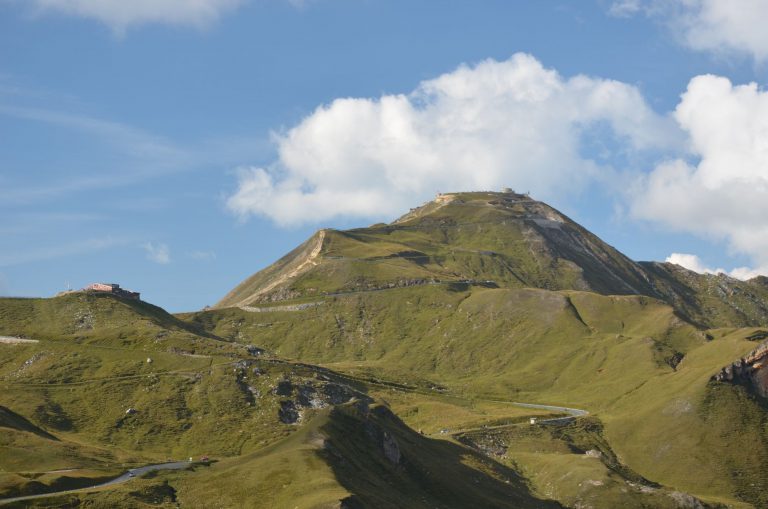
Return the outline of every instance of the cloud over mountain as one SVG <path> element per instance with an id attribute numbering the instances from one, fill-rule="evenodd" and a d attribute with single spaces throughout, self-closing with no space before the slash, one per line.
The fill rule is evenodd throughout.
<path id="1" fill-rule="evenodd" d="M 675 117 L 680 126 L 689 135 L 691 151 L 695 162 L 679 159 L 665 161 L 641 180 L 633 192 L 633 211 L 635 216 L 661 223 L 675 230 L 697 234 L 705 237 L 726 240 L 733 252 L 749 255 L 759 268 L 755 271 L 742 270 L 741 276 L 768 273 L 768 122 L 768 92 L 760 90 L 756 84 L 734 86 L 727 78 L 705 75 L 692 79 L 675 112 Z"/>
<path id="2" fill-rule="evenodd" d="M 576 191 L 592 180 L 603 178 L 611 168 L 585 152 L 584 139 L 596 132 L 609 141 L 603 150 L 635 153 L 676 146 L 682 138 L 673 122 L 650 109 L 637 88 L 622 82 L 578 75 L 567 79 L 529 55 L 519 53 L 504 61 L 486 60 L 475 66 L 465 66 L 421 84 L 410 94 L 385 95 L 379 98 L 343 98 L 324 105 L 287 132 L 275 136 L 279 160 L 267 168 L 240 168 L 238 189 L 227 201 L 229 209 L 243 217 L 262 214 L 283 225 L 322 221 L 338 216 L 389 217 L 441 190 L 494 189 L 509 185 L 545 198 Z"/>

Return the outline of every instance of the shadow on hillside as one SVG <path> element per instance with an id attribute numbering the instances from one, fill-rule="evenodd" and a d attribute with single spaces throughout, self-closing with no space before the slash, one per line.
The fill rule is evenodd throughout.
<path id="1" fill-rule="evenodd" d="M 472 450 L 449 441 L 426 438 L 410 429 L 386 407 L 376 406 L 368 412 L 352 406 L 334 408 L 327 424 L 321 429 L 328 438 L 323 449 L 318 454 L 331 466 L 339 483 L 353 494 L 343 500 L 341 507 L 347 509 L 370 508 L 503 508 L 560 508 L 559 503 L 539 499 L 532 495 L 524 479 L 513 470 L 491 460 Z"/>
<path id="2" fill-rule="evenodd" d="M 59 439 L 51 434 L 40 428 L 24 417 L 3 406 L 0 406 L 0 427 L 4 427 L 31 433 L 48 440 L 59 441 Z"/>

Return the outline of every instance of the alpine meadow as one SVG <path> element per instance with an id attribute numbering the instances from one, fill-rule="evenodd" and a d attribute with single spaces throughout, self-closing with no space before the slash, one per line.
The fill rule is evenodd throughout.
<path id="1" fill-rule="evenodd" d="M 0 0 L 0 509 L 768 509 L 768 37 L 768 0 L 486 0 L 152 0 Z"/>

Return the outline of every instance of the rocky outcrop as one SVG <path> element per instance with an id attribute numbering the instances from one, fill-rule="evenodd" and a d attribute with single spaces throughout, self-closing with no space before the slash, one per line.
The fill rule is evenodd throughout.
<path id="1" fill-rule="evenodd" d="M 398 465 L 401 460 L 401 453 L 400 448 L 394 436 L 376 421 L 372 419 L 366 419 L 365 424 L 365 431 L 368 438 L 372 440 L 382 452 L 385 458 L 394 465 Z M 391 415 L 390 411 L 383 407 L 376 407 L 374 411 L 379 417 Z"/>
<path id="2" fill-rule="evenodd" d="M 371 398 L 343 384 L 321 381 L 317 383 L 311 382 L 295 383 L 287 379 L 278 382 L 272 391 L 275 395 L 290 399 L 285 399 L 280 402 L 280 408 L 278 412 L 281 422 L 288 424 L 294 424 L 300 420 L 304 409 L 318 409 L 330 406 L 344 404 L 355 400 L 361 403 L 364 407 L 371 402 Z"/>
<path id="3" fill-rule="evenodd" d="M 317 302 L 312 302 L 290 305 L 265 307 L 239 306 L 242 310 L 255 313 L 276 312 L 290 312 L 306 310 L 324 304 L 324 302 L 321 301 Z"/>
<path id="4" fill-rule="evenodd" d="M 278 416 L 281 422 L 285 424 L 294 424 L 298 422 L 301 418 L 301 414 L 299 410 L 294 402 L 290 400 L 285 400 L 280 402 L 280 407 L 278 411 Z"/>
<path id="5" fill-rule="evenodd" d="M 764 341 L 754 350 L 742 358 L 725 367 L 718 373 L 712 377 L 712 380 L 718 382 L 727 382 L 744 384 L 754 389 L 757 394 L 764 398 L 768 398 L 768 341 Z"/>
<path id="6" fill-rule="evenodd" d="M 385 457 L 392 463 L 396 465 L 400 462 L 401 455 L 399 447 L 397 442 L 394 437 L 385 431 L 383 435 L 382 442 L 382 447 Z"/>

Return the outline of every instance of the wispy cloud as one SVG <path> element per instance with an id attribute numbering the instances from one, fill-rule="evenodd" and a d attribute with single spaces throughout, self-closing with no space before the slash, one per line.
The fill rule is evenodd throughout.
<path id="1" fill-rule="evenodd" d="M 61 245 L 25 249 L 23 252 L 8 250 L 3 250 L 0 254 L 0 267 L 10 266 L 39 261 L 54 259 L 106 250 L 112 248 L 131 244 L 132 240 L 127 238 L 113 237 L 105 237 L 101 238 L 92 238 Z"/>
<path id="2" fill-rule="evenodd" d="M 171 263 L 170 250 L 167 244 L 161 243 L 155 244 L 151 242 L 148 242 L 141 245 L 146 252 L 147 259 L 156 263 L 165 265 Z"/>
<path id="3" fill-rule="evenodd" d="M 103 220 L 105 216 L 99 214 L 77 213 L 62 212 L 58 211 L 46 212 L 35 211 L 37 212 L 26 212 L 17 214 L 9 213 L 4 215 L 4 223 L 0 225 L 0 234 L 28 234 L 34 232 L 49 231 L 53 227 L 57 227 L 68 224 L 80 224 Z"/>
<path id="4" fill-rule="evenodd" d="M 736 53 L 750 55 L 755 61 L 764 62 L 768 57 L 768 31 L 765 30 L 764 21 L 768 15 L 768 2 L 761 0 L 615 0 L 609 8 L 609 14 L 619 17 L 628 17 L 636 15 L 645 15 L 667 26 L 674 37 L 684 45 L 694 50 L 705 51 L 719 55 Z"/>
<path id="5" fill-rule="evenodd" d="M 242 161 L 262 157 L 273 148 L 266 137 L 252 136 L 236 136 L 199 141 L 193 145 L 181 144 L 127 124 L 84 115 L 43 108 L 12 105 L 0 103 L 0 115 L 44 124 L 83 134 L 93 142 L 115 153 L 120 162 L 98 173 L 82 174 L 67 170 L 63 171 L 66 177 L 36 186 L 15 187 L 6 182 L 0 189 L 0 199 L 3 204 L 22 204 L 88 191 L 117 188 L 179 172 L 194 171 L 207 166 L 229 167 Z M 24 168 L 13 171 L 23 172 Z"/>
<path id="6" fill-rule="evenodd" d="M 251 0 L 26 0 L 26 6 L 34 16 L 56 13 L 95 20 L 109 27 L 117 37 L 123 37 L 130 28 L 150 24 L 160 24 L 204 29 L 216 23 L 224 16 L 247 4 Z M 314 0 L 285 0 L 288 4 L 301 9 Z"/>
<path id="7" fill-rule="evenodd" d="M 185 161 L 188 157 L 187 151 L 158 136 L 150 134 L 140 129 L 121 123 L 88 116 L 42 108 L 0 104 L 0 114 L 26 120 L 30 120 L 77 130 L 98 138 L 117 148 L 126 155 L 146 159 L 160 159 L 169 163 L 177 163 Z"/>
<path id="8" fill-rule="evenodd" d="M 111 28 L 116 35 L 124 35 L 128 28 L 145 24 L 163 24 L 204 28 L 216 22 L 220 17 L 244 4 L 246 0 L 81 0 L 30 0 L 30 4 L 38 14 L 54 12 L 97 20 Z"/>
<path id="9" fill-rule="evenodd" d="M 195 260 L 202 261 L 208 261 L 216 259 L 216 253 L 212 251 L 193 251 L 188 253 L 189 257 Z"/>

